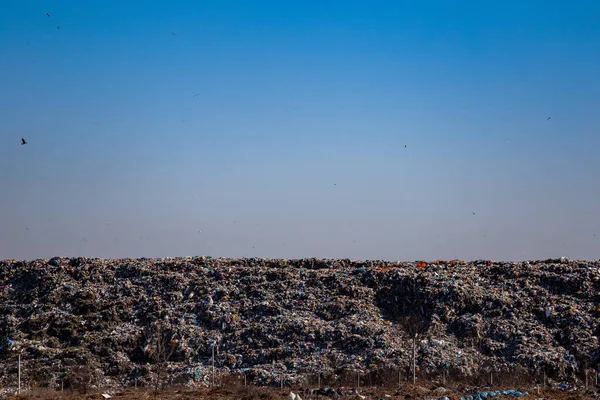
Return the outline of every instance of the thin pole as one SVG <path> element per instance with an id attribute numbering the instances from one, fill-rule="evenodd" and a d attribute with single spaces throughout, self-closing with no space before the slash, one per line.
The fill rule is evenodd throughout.
<path id="1" fill-rule="evenodd" d="M 215 383 L 215 344 L 213 341 L 212 352 L 212 387 L 214 387 Z"/>
<path id="2" fill-rule="evenodd" d="M 22 393 L 21 392 L 21 355 L 19 352 L 18 357 L 18 394 Z"/>
<path id="3" fill-rule="evenodd" d="M 546 388 L 546 374 L 544 370 L 543 385 L 544 391 Z"/>
<path id="4" fill-rule="evenodd" d="M 589 372 L 587 368 L 585 370 L 585 382 L 586 392 L 588 389 L 588 372 Z"/>
<path id="5" fill-rule="evenodd" d="M 360 387 L 360 372 L 357 372 L 357 391 Z"/>
<path id="6" fill-rule="evenodd" d="M 244 375 L 244 386 L 247 386 L 247 380 L 245 372 Z"/>
<path id="7" fill-rule="evenodd" d="M 318 387 L 320 390 L 321 386 L 321 374 L 319 371 L 318 378 Z"/>
<path id="8" fill-rule="evenodd" d="M 415 337 L 413 339 L 413 386 L 416 382 L 416 334 Z"/>
<path id="9" fill-rule="evenodd" d="M 490 371 L 490 386 L 493 386 L 493 371 Z"/>

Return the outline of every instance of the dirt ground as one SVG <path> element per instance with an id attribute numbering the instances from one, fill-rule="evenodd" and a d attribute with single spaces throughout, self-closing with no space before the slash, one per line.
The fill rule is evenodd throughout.
<path id="1" fill-rule="evenodd" d="M 19 396 L 10 396 L 6 399 L 15 400 L 73 400 L 77 399 L 96 400 L 104 400 L 102 393 L 110 393 L 111 399 L 120 400 L 279 400 L 286 399 L 291 391 L 299 394 L 303 400 L 343 400 L 347 399 L 366 400 L 380 400 L 415 399 L 436 400 L 445 396 L 452 400 L 456 400 L 481 390 L 491 390 L 487 388 L 455 388 L 444 391 L 439 388 L 429 388 L 425 386 L 408 386 L 396 389 L 368 387 L 359 389 L 360 396 L 355 393 L 351 393 L 352 389 L 346 388 L 343 396 L 328 396 L 313 394 L 302 388 L 276 388 L 249 386 L 231 386 L 212 389 L 169 388 L 157 392 L 149 389 L 127 390 L 117 390 L 84 394 L 75 392 L 66 391 L 62 392 L 45 389 L 36 389 L 29 393 L 24 393 Z M 573 400 L 600 399 L 600 390 L 592 389 L 585 391 L 539 390 L 535 388 L 518 388 L 523 392 L 527 391 L 530 395 L 519 397 L 519 399 L 536 400 Z M 493 399 L 502 399 L 497 397 Z"/>

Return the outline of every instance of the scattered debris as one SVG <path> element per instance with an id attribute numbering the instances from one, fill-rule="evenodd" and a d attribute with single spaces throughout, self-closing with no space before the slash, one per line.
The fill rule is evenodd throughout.
<path id="1" fill-rule="evenodd" d="M 460 399 L 463 400 L 484 400 L 489 398 L 498 397 L 517 397 L 526 396 L 529 394 L 526 392 L 522 392 L 515 390 L 510 390 L 488 391 L 479 392 L 471 396 L 467 396 Z"/>

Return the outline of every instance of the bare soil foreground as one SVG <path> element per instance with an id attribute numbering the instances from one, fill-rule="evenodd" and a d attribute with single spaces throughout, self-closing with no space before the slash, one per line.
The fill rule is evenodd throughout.
<path id="1" fill-rule="evenodd" d="M 56 258 L 30 261 L 0 260 L 0 395 L 13 392 L 19 385 L 30 394 L 42 388 L 76 393 L 126 390 L 125 398 L 152 395 L 151 391 L 167 387 L 169 391 L 158 395 L 173 398 L 279 398 L 291 388 L 326 387 L 359 387 L 361 396 L 372 387 L 380 388 L 371 398 L 387 398 L 416 378 L 424 382 L 420 388 L 406 389 L 396 396 L 435 397 L 473 395 L 487 387 L 522 390 L 539 386 L 558 390 L 547 397 L 574 396 L 567 389 L 574 385 L 591 388 L 597 383 L 596 369 L 600 361 L 598 338 L 600 331 L 600 263 L 596 261 L 551 260 L 522 262 L 474 261 L 444 261 L 402 262 L 331 260 L 214 259 L 207 256 L 160 259 L 110 259 Z M 447 382 L 461 383 L 447 394 L 430 390 L 451 385 Z M 318 394 L 322 397 L 358 396 L 355 392 Z M 192 388 L 198 392 L 174 393 L 172 387 Z M 303 400 L 318 395 L 301 392 Z M 221 386 L 208 393 L 208 387 Z"/>
<path id="2" fill-rule="evenodd" d="M 343 400 L 347 399 L 358 400 L 436 399 L 460 399 L 469 396 L 463 391 L 476 392 L 475 388 L 458 387 L 454 389 L 442 388 L 428 389 L 425 382 L 420 382 L 423 386 L 415 386 L 409 385 L 399 388 L 364 388 L 357 393 L 354 389 L 336 389 L 342 395 L 321 395 L 314 392 L 310 393 L 311 389 L 293 388 L 276 388 L 249 386 L 233 386 L 213 389 L 205 388 L 194 389 L 184 388 L 174 388 L 164 389 L 157 392 L 152 390 L 127 390 L 110 392 L 111 399 L 128 400 L 279 400 L 288 399 L 291 393 L 298 394 L 302 400 L 323 400 L 334 399 Z M 8 396 L 7 400 L 73 400 L 77 399 L 104 400 L 102 394 L 107 392 L 98 392 L 84 394 L 70 391 L 62 392 L 46 389 L 38 389 L 25 394 Z M 518 398 L 521 399 L 545 399 L 552 400 L 599 399 L 600 395 L 597 391 L 584 391 L 538 390 L 534 387 L 532 393 Z M 442 389 L 445 389 L 441 397 Z"/>

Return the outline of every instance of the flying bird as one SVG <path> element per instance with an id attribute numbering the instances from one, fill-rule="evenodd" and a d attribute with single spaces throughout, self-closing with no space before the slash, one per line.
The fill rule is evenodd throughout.
<path id="1" fill-rule="evenodd" d="M 548 117 L 547 120 L 550 120 L 551 118 L 552 117 Z"/>
<path id="2" fill-rule="evenodd" d="M 173 32 L 172 33 L 173 36 L 177 36 L 177 34 Z"/>
<path id="3" fill-rule="evenodd" d="M 60 30 L 60 26 L 57 26 L 57 29 Z"/>
<path id="4" fill-rule="evenodd" d="M 22 140 L 21 145 L 26 145 L 27 143 L 27 142 L 24 138 L 20 139 Z"/>
<path id="5" fill-rule="evenodd" d="M 47 17 L 50 17 L 50 13 L 48 12 L 46 13 Z"/>
<path id="6" fill-rule="evenodd" d="M 403 146 L 406 148 L 407 148 L 407 145 Z"/>

